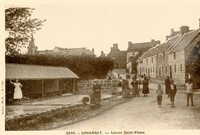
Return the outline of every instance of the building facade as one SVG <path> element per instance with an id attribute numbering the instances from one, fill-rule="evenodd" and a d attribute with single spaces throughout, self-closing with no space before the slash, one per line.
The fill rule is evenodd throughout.
<path id="1" fill-rule="evenodd" d="M 127 57 L 126 59 L 127 51 L 122 51 L 118 48 L 118 44 L 113 44 L 113 48 L 112 46 L 111 49 L 109 53 L 108 52 L 107 57 L 113 60 L 114 64 L 114 68 L 122 69 L 126 69 L 126 61 Z"/>
<path id="2" fill-rule="evenodd" d="M 137 70 L 136 62 L 138 58 L 148 50 L 158 44 L 160 44 L 160 41 L 151 40 L 151 42 L 136 43 L 128 42 L 127 57 L 127 61 L 126 59 L 127 64 L 126 69 L 127 67 L 127 72 L 130 74 L 136 74 Z"/>
<path id="3" fill-rule="evenodd" d="M 174 80 L 176 84 L 181 85 L 185 84 L 186 81 L 188 77 L 188 72 L 186 68 L 188 59 L 193 49 L 200 41 L 199 33 L 199 29 L 190 31 L 188 26 L 184 26 L 180 27 L 180 34 L 175 34 L 175 36 L 173 37 L 168 38 L 168 40 L 164 43 L 157 45 L 146 52 L 138 59 L 138 64 L 137 68 L 139 76 L 140 75 L 145 75 L 150 77 L 151 78 L 161 79 L 165 79 L 166 76 L 168 76 Z"/>

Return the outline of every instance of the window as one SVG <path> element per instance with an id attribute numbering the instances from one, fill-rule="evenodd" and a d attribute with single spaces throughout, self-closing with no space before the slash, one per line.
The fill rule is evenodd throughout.
<path id="1" fill-rule="evenodd" d="M 148 59 L 147 57 L 146 62 L 148 65 Z"/>
<path id="2" fill-rule="evenodd" d="M 164 67 L 162 67 L 162 73 L 164 73 Z"/>
<path id="3" fill-rule="evenodd" d="M 151 59 L 151 60 L 153 64 L 153 56 Z"/>
<path id="4" fill-rule="evenodd" d="M 176 72 L 176 65 L 174 65 L 174 72 Z"/>
<path id="5" fill-rule="evenodd" d="M 176 52 L 174 52 L 174 59 L 176 59 Z"/>
<path id="6" fill-rule="evenodd" d="M 163 52 L 163 59 L 165 59 L 165 52 Z"/>
<path id="7" fill-rule="evenodd" d="M 180 64 L 180 70 L 182 73 L 182 64 Z"/>
<path id="8" fill-rule="evenodd" d="M 167 66 L 165 66 L 165 72 L 167 75 Z"/>
<path id="9" fill-rule="evenodd" d="M 154 66 L 153 68 L 153 73 L 154 71 Z"/>

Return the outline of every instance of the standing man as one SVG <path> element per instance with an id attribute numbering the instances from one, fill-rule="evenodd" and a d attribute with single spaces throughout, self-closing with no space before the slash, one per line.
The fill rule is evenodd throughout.
<path id="1" fill-rule="evenodd" d="M 187 106 L 189 106 L 189 97 L 191 100 L 191 105 L 194 106 L 193 101 L 193 84 L 191 79 L 188 79 L 188 83 L 186 83 L 186 87 L 187 99 Z"/>
<path id="2" fill-rule="evenodd" d="M 169 93 L 171 104 L 171 108 L 172 108 L 176 107 L 174 106 L 175 96 L 177 92 L 177 90 L 176 85 L 175 85 L 173 80 L 170 80 L 171 85 L 170 83 L 170 89 Z"/>
<path id="3" fill-rule="evenodd" d="M 166 76 L 165 83 L 165 94 L 169 95 L 168 96 L 169 99 L 170 84 L 170 80 L 169 76 Z"/>

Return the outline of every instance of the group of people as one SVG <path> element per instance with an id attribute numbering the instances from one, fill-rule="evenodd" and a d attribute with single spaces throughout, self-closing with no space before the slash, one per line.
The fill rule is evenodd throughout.
<path id="1" fill-rule="evenodd" d="M 177 92 L 177 88 L 176 85 L 175 85 L 173 80 L 169 78 L 171 77 L 167 76 L 167 78 L 165 80 L 165 95 L 166 93 L 169 99 L 170 97 L 171 107 L 172 108 L 176 107 L 175 106 L 174 104 L 175 100 L 175 97 Z M 192 81 L 192 79 L 188 79 L 187 83 L 185 84 L 187 97 L 187 106 L 189 106 L 189 99 L 191 99 L 191 106 L 194 106 L 193 101 L 193 93 L 194 89 Z M 162 104 L 162 95 L 164 94 L 163 89 L 162 89 L 160 84 L 158 84 L 158 87 L 156 91 L 157 97 L 157 103 L 159 107 L 160 108 Z"/>
<path id="2" fill-rule="evenodd" d="M 177 90 L 176 85 L 175 85 L 173 80 L 169 78 L 169 77 L 168 75 L 165 81 L 165 92 L 167 95 L 169 99 L 170 97 L 171 107 L 172 108 L 176 107 L 174 106 L 175 96 L 177 92 Z M 160 84 L 158 84 L 158 89 L 156 91 L 157 97 L 157 101 L 159 108 L 161 107 L 162 103 L 162 95 L 164 94 L 163 89 L 162 89 Z"/>
<path id="3" fill-rule="evenodd" d="M 118 93 L 121 94 L 127 90 L 131 90 L 132 92 L 132 96 L 138 97 L 141 95 L 139 94 L 142 89 L 142 93 L 144 94 L 144 97 L 148 96 L 149 92 L 149 78 L 145 76 L 141 76 L 141 77 L 137 79 L 135 75 L 131 80 L 129 77 L 128 81 L 128 85 L 126 87 L 125 84 L 121 78 L 120 79 L 119 83 L 118 84 Z"/>
<path id="4" fill-rule="evenodd" d="M 129 78 L 128 84 L 125 86 L 121 78 L 118 84 L 118 93 L 122 93 L 127 89 L 132 89 L 132 96 L 140 97 L 139 91 L 142 90 L 142 94 L 143 92 L 144 96 L 148 96 L 149 92 L 149 79 L 145 76 L 140 76 L 142 77 L 138 79 L 134 76 L 131 81 Z M 165 92 L 170 99 L 172 108 L 175 107 L 174 102 L 175 102 L 175 98 L 177 91 L 176 84 L 175 86 L 174 81 L 167 76 L 167 77 L 165 80 Z M 90 93 L 90 103 L 93 104 L 100 105 L 101 99 L 101 85 L 99 84 L 97 79 L 95 79 L 94 82 L 92 89 L 92 90 Z M 10 80 L 10 83 L 14 85 L 14 92 L 13 99 L 18 101 L 20 103 L 22 97 L 23 97 L 21 88 L 24 86 L 16 79 L 15 83 Z M 188 79 L 187 83 L 185 84 L 186 88 L 187 98 L 187 106 L 189 106 L 189 98 L 191 101 L 191 106 L 194 106 L 193 101 L 193 92 L 194 88 L 193 86 L 192 79 Z M 162 96 L 164 93 L 162 88 L 160 84 L 158 84 L 156 92 L 157 96 L 157 103 L 159 107 L 160 108 L 162 104 Z"/>
<path id="5" fill-rule="evenodd" d="M 140 95 L 140 91 L 142 90 L 142 94 L 144 94 L 144 98 L 146 96 L 148 96 L 149 92 L 149 78 L 144 75 L 145 76 L 140 76 L 140 78 L 136 78 L 135 75 L 132 79 L 128 79 L 128 84 L 129 85 L 125 86 L 126 85 L 120 77 L 120 79 L 118 85 L 118 93 L 121 94 L 127 90 L 132 91 L 132 96 L 137 97 L 141 96 Z M 169 76 L 167 76 L 165 80 L 165 93 L 170 100 L 171 108 L 174 108 L 175 106 L 175 97 L 177 93 L 177 89 L 176 85 L 173 80 L 172 78 L 171 80 Z M 192 79 L 188 79 L 186 85 L 185 83 L 187 98 L 187 106 L 189 106 L 189 100 L 191 100 L 191 106 L 194 106 L 193 101 L 193 92 L 194 88 L 193 86 Z M 157 103 L 160 109 L 162 102 L 162 96 L 164 93 L 164 92 L 160 84 L 158 84 L 156 92 L 157 96 Z"/>

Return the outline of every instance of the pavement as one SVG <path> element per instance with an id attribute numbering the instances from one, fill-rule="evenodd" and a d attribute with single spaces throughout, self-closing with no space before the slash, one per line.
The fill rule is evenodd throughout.
<path id="1" fill-rule="evenodd" d="M 6 113 L 5 117 L 6 119 L 10 119 L 15 117 L 17 116 L 29 114 L 40 113 L 52 110 L 52 109 L 56 109 L 64 107 L 71 106 L 77 104 L 82 104 L 82 98 L 85 97 L 90 97 L 87 95 L 79 95 L 68 94 L 64 95 L 61 95 L 63 96 L 48 99 L 36 100 L 31 101 L 27 102 L 22 102 L 21 104 L 17 105 L 7 105 L 6 108 Z M 113 96 L 112 95 L 108 94 L 102 94 L 102 99 L 108 98 Z"/>
<path id="2" fill-rule="evenodd" d="M 186 94 L 178 92 L 175 98 L 175 108 L 171 108 L 170 104 L 170 100 L 167 95 L 163 95 L 162 107 L 160 109 L 157 104 L 156 91 L 151 89 L 148 97 L 144 97 L 140 92 L 140 97 L 136 97 L 129 101 L 123 104 L 116 106 L 109 110 L 104 112 L 99 115 L 92 118 L 69 125 L 64 125 L 53 130 L 75 131 L 77 134 L 81 134 L 81 132 L 88 131 L 102 131 L 102 134 L 124 134 L 116 132 L 130 131 L 129 135 L 130 134 L 139 134 L 134 131 L 155 130 L 164 130 L 191 129 L 200 129 L 200 114 L 199 116 L 200 110 L 200 95 L 194 95 L 194 106 L 186 106 Z M 140 134 L 145 134 L 144 132 Z"/>

